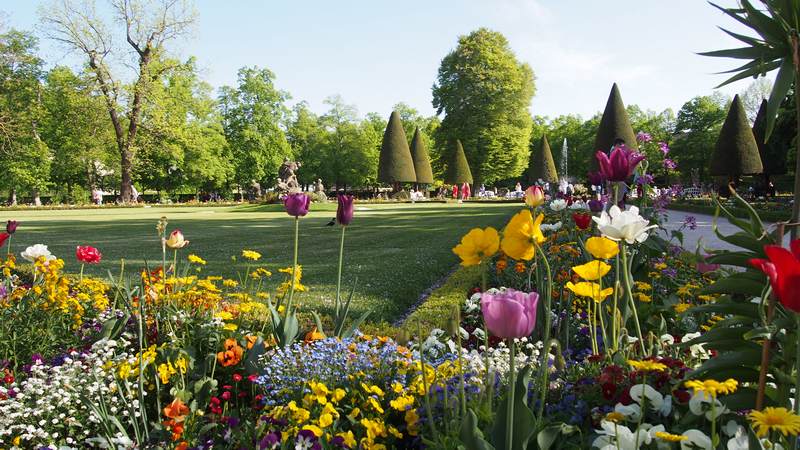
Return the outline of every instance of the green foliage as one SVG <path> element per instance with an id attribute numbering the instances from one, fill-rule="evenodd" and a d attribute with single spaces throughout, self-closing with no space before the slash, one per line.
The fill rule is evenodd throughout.
<path id="1" fill-rule="evenodd" d="M 595 157 L 596 151 L 602 151 L 606 152 L 611 149 L 616 139 L 622 139 L 629 148 L 637 148 L 637 140 L 620 94 L 618 86 L 614 83 L 608 98 L 597 132 L 593 148 L 589 153 L 588 157 L 590 162 L 589 166 L 592 171 L 598 169 L 598 163 Z"/>
<path id="2" fill-rule="evenodd" d="M 450 316 L 454 306 L 462 305 L 470 290 L 479 285 L 481 278 L 481 268 L 477 266 L 459 266 L 446 280 L 442 285 L 432 291 L 425 301 L 410 315 L 405 319 L 406 329 L 411 333 L 416 333 L 416 323 L 421 323 L 425 335 L 435 328 L 445 329 L 447 321 Z"/>
<path id="3" fill-rule="evenodd" d="M 280 166 L 284 158 L 291 155 L 291 149 L 281 126 L 288 114 L 284 102 L 290 98 L 287 93 L 277 90 L 273 82 L 275 75 L 269 69 L 249 68 L 245 67 L 239 70 L 237 87 L 223 87 L 219 98 L 225 136 L 231 149 L 235 171 L 235 181 L 241 186 L 250 186 L 253 181 L 269 185 L 273 184 Z"/>
<path id="4" fill-rule="evenodd" d="M 731 104 L 725 121 L 720 132 L 710 164 L 710 174 L 715 175 L 722 175 L 735 176 L 761 173 L 763 169 L 757 144 L 743 107 L 738 95 L 736 95 Z"/>
<path id="5" fill-rule="evenodd" d="M 599 114 L 585 121 L 578 115 L 571 114 L 556 117 L 552 119 L 540 116 L 534 117 L 534 125 L 531 137 L 531 146 L 537 145 L 546 133 L 555 143 L 557 151 L 554 156 L 558 168 L 562 163 L 561 147 L 563 140 L 567 138 L 568 148 L 568 173 L 564 175 L 581 178 L 588 172 L 590 161 L 586 156 L 593 147 L 600 119 Z"/>
<path id="6" fill-rule="evenodd" d="M 528 168 L 528 184 L 532 184 L 540 179 L 546 182 L 553 183 L 558 183 L 558 175 L 549 144 L 546 135 L 542 135 L 538 151 L 532 148 L 531 153 L 530 164 Z"/>
<path id="7" fill-rule="evenodd" d="M 416 175 L 416 182 L 422 184 L 432 184 L 434 180 L 428 152 L 421 133 L 419 127 L 415 127 L 411 145 L 411 152 Z"/>
<path id="8" fill-rule="evenodd" d="M 725 104 L 727 100 L 719 94 L 711 96 L 698 96 L 685 103 L 678 112 L 675 128 L 675 138 L 671 146 L 671 155 L 685 176 L 690 176 L 691 172 L 695 172 L 701 180 L 705 180 L 708 172 L 709 156 L 713 153 L 715 141 L 725 117 Z"/>
<path id="9" fill-rule="evenodd" d="M 765 176 L 786 174 L 788 155 L 797 136 L 795 106 L 791 93 L 784 100 L 779 111 L 775 127 L 769 139 L 765 140 L 767 101 L 763 99 L 753 125 L 753 133 L 758 145 Z"/>
<path id="10" fill-rule="evenodd" d="M 465 152 L 460 140 L 456 139 L 452 146 L 453 150 L 450 152 L 451 158 L 445 174 L 445 183 L 452 184 L 473 183 L 473 179 L 469 164 L 465 154 Z"/>
<path id="11" fill-rule="evenodd" d="M 528 65 L 517 60 L 506 39 L 502 34 L 482 28 L 460 38 L 457 48 L 444 57 L 439 69 L 437 81 L 433 88 L 433 105 L 438 114 L 446 113 L 438 132 L 437 142 L 447 143 L 459 138 L 465 146 L 476 183 L 491 183 L 498 180 L 519 176 L 527 166 L 529 152 L 528 147 L 531 128 L 531 119 L 528 109 L 535 90 L 532 70 Z M 450 155 L 444 154 L 442 160 L 451 162 Z"/>
<path id="12" fill-rule="evenodd" d="M 398 113 L 393 111 L 390 117 L 385 130 L 381 147 L 379 164 L 378 169 L 378 181 L 385 183 L 412 182 L 416 182 L 416 175 L 414 169 L 414 164 L 403 127 Z"/>

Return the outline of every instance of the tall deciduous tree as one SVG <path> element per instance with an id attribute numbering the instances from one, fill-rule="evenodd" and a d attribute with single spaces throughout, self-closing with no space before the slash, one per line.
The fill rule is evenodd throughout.
<path id="1" fill-rule="evenodd" d="M 121 181 L 120 191 L 122 201 L 131 201 L 132 176 L 136 150 L 136 140 L 143 109 L 152 86 L 167 68 L 162 65 L 159 69 L 154 69 L 153 64 L 165 51 L 165 47 L 168 42 L 183 34 L 194 21 L 195 13 L 187 0 L 108 0 L 114 17 L 111 24 L 122 23 L 125 47 L 114 46 L 115 36 L 110 25 L 97 13 L 94 1 L 58 0 L 41 9 L 41 18 L 49 36 L 84 56 L 106 101 L 106 107 L 114 130 L 117 149 L 120 155 Z M 114 57 L 127 60 L 128 65 L 135 67 L 132 85 L 126 90 L 120 80 L 125 77 L 114 71 L 111 61 Z"/>
<path id="2" fill-rule="evenodd" d="M 441 136 L 437 141 L 447 143 L 459 138 L 464 146 L 476 183 L 487 183 L 520 175 L 527 166 L 529 151 L 528 146 L 531 129 L 531 119 L 528 108 L 535 91 L 533 71 L 528 65 L 517 60 L 506 39 L 502 34 L 483 28 L 459 38 L 457 48 L 444 57 L 439 69 L 437 81 L 433 88 L 433 105 L 438 114 L 446 114 L 438 131 Z M 445 154 L 443 160 L 450 161 L 452 154 Z"/>
<path id="3" fill-rule="evenodd" d="M 4 173 L 0 178 L 0 187 L 10 190 L 9 203 L 16 203 L 16 193 L 18 189 L 27 189 L 32 195 L 38 204 L 39 192 L 48 185 L 49 173 L 49 158 L 47 146 L 40 138 L 41 120 L 43 116 L 41 79 L 43 62 L 36 55 L 37 39 L 29 33 L 11 30 L 0 36 L 0 118 L 2 118 L 4 139 L 0 140 L 0 165 Z"/>
<path id="4" fill-rule="evenodd" d="M 248 187 L 253 183 L 273 183 L 283 159 L 290 156 L 292 152 L 282 126 L 289 114 L 284 102 L 290 98 L 288 94 L 277 89 L 273 81 L 275 76 L 269 69 L 249 68 L 241 68 L 238 75 L 238 87 L 225 87 L 221 88 L 220 103 L 225 135 L 230 146 L 235 170 L 235 181 L 242 187 Z"/>
<path id="5" fill-rule="evenodd" d="M 380 134 L 367 122 L 358 122 L 356 107 L 346 104 L 340 96 L 331 96 L 325 102 L 331 108 L 322 118 L 322 122 L 328 131 L 326 138 L 323 164 L 326 168 L 326 176 L 322 178 L 331 183 L 338 189 L 345 189 L 349 186 L 362 186 L 376 182 L 379 154 L 376 147 L 380 140 Z"/>
<path id="6" fill-rule="evenodd" d="M 685 103 L 678 112 L 675 128 L 675 134 L 670 155 L 674 158 L 686 178 L 693 172 L 697 173 L 700 180 L 707 180 L 709 157 L 713 152 L 717 136 L 726 115 L 726 107 L 727 99 L 718 94 L 711 96 L 698 96 Z"/>
<path id="7" fill-rule="evenodd" d="M 46 76 L 43 99 L 43 103 L 46 113 L 42 121 L 41 134 L 50 151 L 51 159 L 50 178 L 55 189 L 61 192 L 63 199 L 74 202 L 73 187 L 78 186 L 88 189 L 97 180 L 96 161 L 107 167 L 117 166 L 118 156 L 114 150 L 114 134 L 108 122 L 108 117 L 103 98 L 95 94 L 95 86 L 90 74 L 75 74 L 67 67 L 59 66 L 52 69 Z"/>

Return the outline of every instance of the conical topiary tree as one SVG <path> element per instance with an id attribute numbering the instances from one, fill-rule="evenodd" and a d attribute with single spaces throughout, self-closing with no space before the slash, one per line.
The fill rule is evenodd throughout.
<path id="1" fill-rule="evenodd" d="M 416 176 L 416 182 L 419 184 L 432 184 L 434 180 L 428 152 L 425 146 L 420 133 L 419 127 L 416 127 L 410 148 Z"/>
<path id="2" fill-rule="evenodd" d="M 768 100 L 763 99 L 753 125 L 753 133 L 757 143 L 761 160 L 763 167 L 764 183 L 766 187 L 770 181 L 770 177 L 774 175 L 781 175 L 787 173 L 787 158 L 788 150 L 791 146 L 793 133 L 791 128 L 794 123 L 791 117 L 787 122 L 785 116 L 779 114 L 773 132 L 770 136 L 769 140 L 765 142 L 767 109 L 768 105 Z M 791 106 L 791 101 L 786 102 Z M 788 116 L 793 116 L 793 114 L 788 114 Z"/>
<path id="3" fill-rule="evenodd" d="M 532 149 L 527 173 L 528 175 L 528 184 L 532 184 L 536 182 L 540 179 L 549 183 L 558 183 L 558 175 L 547 137 L 543 135 L 540 141 L 539 149 Z"/>
<path id="4" fill-rule="evenodd" d="M 401 182 L 416 182 L 416 176 L 414 164 L 403 127 L 398 113 L 394 110 L 390 116 L 383 138 L 379 159 L 378 176 L 378 181 L 392 184 L 397 191 Z"/>
<path id="5" fill-rule="evenodd" d="M 737 94 L 733 99 L 726 118 L 721 129 L 710 164 L 710 174 L 717 176 L 726 176 L 730 179 L 734 179 L 742 175 L 761 174 L 763 169 L 758 147 L 743 106 Z"/>
<path id="6" fill-rule="evenodd" d="M 595 155 L 598 150 L 608 152 L 612 147 L 617 139 L 623 140 L 626 146 L 630 148 L 637 148 L 637 143 L 635 135 L 630 123 L 618 86 L 614 82 L 609 96 L 599 125 L 594 144 L 590 154 L 590 171 L 596 171 L 599 167 Z"/>
<path id="7" fill-rule="evenodd" d="M 471 184 L 473 180 L 470 168 L 461 143 L 457 138 L 454 143 L 454 148 L 451 153 L 451 158 L 448 163 L 445 175 L 445 183 L 452 184 L 458 184 L 467 183 Z"/>

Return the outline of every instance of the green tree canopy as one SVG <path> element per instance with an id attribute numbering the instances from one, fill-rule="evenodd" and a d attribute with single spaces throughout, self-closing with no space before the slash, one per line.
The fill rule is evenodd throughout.
<path id="1" fill-rule="evenodd" d="M 629 148 L 637 148 L 637 143 L 635 134 L 632 127 L 618 87 L 614 82 L 603 113 L 599 125 L 594 143 L 594 148 L 590 151 L 589 156 L 590 165 L 591 170 L 595 170 L 599 167 L 595 155 L 597 151 L 601 151 L 608 152 L 612 147 L 614 143 L 617 139 L 622 139 Z"/>
<path id="2" fill-rule="evenodd" d="M 758 147 L 743 106 L 737 94 L 731 103 L 726 119 L 722 126 L 710 164 L 710 174 L 718 176 L 726 175 L 731 176 L 747 175 L 762 173 L 763 169 Z"/>
<path id="3" fill-rule="evenodd" d="M 528 168 L 528 175 L 527 179 L 529 185 L 536 182 L 540 179 L 546 182 L 553 183 L 558 182 L 558 175 L 546 134 L 541 137 L 538 148 L 531 148 L 530 164 Z"/>
<path id="4" fill-rule="evenodd" d="M 415 127 L 411 145 L 411 152 L 416 175 L 416 182 L 422 184 L 432 184 L 434 180 L 429 155 L 421 134 L 419 127 Z"/>
<path id="5" fill-rule="evenodd" d="M 697 96 L 682 105 L 678 112 L 670 155 L 678 164 L 678 168 L 686 179 L 694 173 L 703 181 L 707 179 L 709 157 L 713 153 L 716 140 L 721 126 L 725 118 L 727 98 L 719 94 L 709 96 Z"/>
<path id="6" fill-rule="evenodd" d="M 456 139 L 452 144 L 453 150 L 449 153 L 453 156 L 447 166 L 447 170 L 445 174 L 445 183 L 452 184 L 473 183 L 473 178 L 465 152 L 460 140 Z"/>
<path id="7" fill-rule="evenodd" d="M 506 38 L 500 33 L 481 28 L 465 36 L 459 37 L 458 46 L 442 60 L 438 73 L 437 81 L 433 88 L 433 105 L 438 114 L 446 114 L 437 132 L 442 136 L 437 138 L 437 142 L 450 142 L 457 139 L 463 141 L 477 183 L 487 183 L 521 175 L 528 163 L 531 120 L 528 108 L 535 91 L 533 71 L 527 64 L 519 62 L 512 51 Z M 445 151 L 443 161 L 450 161 L 453 157 Z"/>
<path id="8" fill-rule="evenodd" d="M 391 114 L 384 133 L 380 154 L 378 170 L 378 181 L 386 183 L 416 182 L 416 174 L 414 168 L 414 164 L 402 124 L 398 113 L 394 110 Z"/>

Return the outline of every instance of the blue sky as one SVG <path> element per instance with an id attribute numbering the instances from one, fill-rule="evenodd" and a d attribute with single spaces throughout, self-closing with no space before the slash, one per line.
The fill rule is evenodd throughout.
<path id="1" fill-rule="evenodd" d="M 173 54 L 181 57 L 196 56 L 204 79 L 216 87 L 235 83 L 237 70 L 244 65 L 267 67 L 277 74 L 276 85 L 292 94 L 292 102 L 304 100 L 317 112 L 325 112 L 324 98 L 339 93 L 347 103 L 354 104 L 362 115 L 374 111 L 387 117 L 393 104 L 404 101 L 427 115 L 434 113 L 431 103 L 431 91 L 441 59 L 456 46 L 458 36 L 483 26 L 504 33 L 518 58 L 530 64 L 536 76 L 537 93 L 530 106 L 532 114 L 553 116 L 575 112 L 587 117 L 603 108 L 612 83 L 618 81 L 624 101 L 659 111 L 671 106 L 675 111 L 692 96 L 709 94 L 724 77 L 713 73 L 732 68 L 736 61 L 698 56 L 696 52 L 729 47 L 737 43 L 715 27 L 721 25 L 740 31 L 739 27 L 703 0 L 410 0 L 398 1 L 362 0 L 320 1 L 259 0 L 197 0 L 198 22 L 189 38 L 172 44 Z M 0 0 L 0 11 L 6 11 L 9 26 L 24 29 L 36 28 L 38 0 Z M 57 44 L 42 39 L 41 54 L 48 62 L 77 66 L 78 61 Z M 730 94 L 743 91 L 752 80 L 744 80 L 721 91 Z M 722 5 L 735 5 L 734 0 L 719 0 Z"/>

